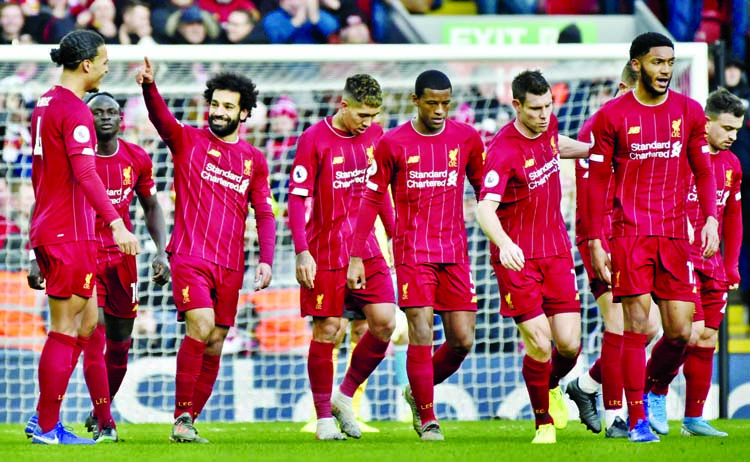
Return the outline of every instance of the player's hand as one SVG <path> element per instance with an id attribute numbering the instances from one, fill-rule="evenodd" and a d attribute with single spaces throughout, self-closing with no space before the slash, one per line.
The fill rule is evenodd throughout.
<path id="1" fill-rule="evenodd" d="M 351 290 L 364 289 L 366 286 L 366 280 L 364 264 L 360 257 L 350 257 L 347 273 L 347 285 Z"/>
<path id="2" fill-rule="evenodd" d="M 162 286 L 168 283 L 170 279 L 171 272 L 167 257 L 165 253 L 158 253 L 152 262 L 152 266 L 153 274 L 152 281 L 161 286 Z"/>
<path id="3" fill-rule="evenodd" d="M 718 221 L 713 217 L 708 217 L 702 230 L 701 235 L 701 246 L 704 258 L 711 258 L 717 251 L 719 246 L 718 225 Z"/>
<path id="4" fill-rule="evenodd" d="M 738 289 L 741 278 L 740 277 L 738 265 L 733 268 L 725 268 L 725 271 L 727 278 L 729 286 L 729 290 L 734 290 Z"/>
<path id="5" fill-rule="evenodd" d="M 146 84 L 150 84 L 154 82 L 154 74 L 153 69 L 148 57 L 144 57 L 145 66 L 138 71 L 135 77 L 136 81 L 139 85 Z"/>
<path id="6" fill-rule="evenodd" d="M 140 253 L 140 247 L 137 239 L 125 226 L 123 221 L 120 219 L 113 222 L 110 226 L 112 229 L 113 237 L 115 242 L 123 253 L 127 255 L 135 255 Z"/>
<path id="7" fill-rule="evenodd" d="M 272 278 L 272 270 L 270 265 L 266 263 L 259 263 L 256 268 L 255 281 L 255 291 L 260 290 L 265 288 L 269 286 L 271 282 Z"/>
<path id="8" fill-rule="evenodd" d="M 593 267 L 596 277 L 610 285 L 612 284 L 611 279 L 611 274 L 612 268 L 609 254 L 605 251 L 599 239 L 594 239 L 589 241 L 589 249 Z"/>
<path id="9" fill-rule="evenodd" d="M 688 218 L 687 223 L 688 237 L 690 245 L 693 245 L 695 240 L 695 230 L 691 223 L 689 219 Z"/>
<path id="10" fill-rule="evenodd" d="M 509 239 L 503 245 L 499 247 L 499 255 L 501 264 L 507 269 L 515 271 L 520 271 L 523 269 L 525 262 L 525 257 L 521 248 Z"/>
<path id="11" fill-rule="evenodd" d="M 308 250 L 305 250 L 296 255 L 295 263 L 296 269 L 296 280 L 301 286 L 307 289 L 314 289 L 314 282 L 316 275 L 317 267 L 314 259 Z"/>
<path id="12" fill-rule="evenodd" d="M 36 260 L 33 260 L 30 262 L 31 266 L 29 272 L 27 276 L 27 280 L 30 288 L 38 290 L 45 290 L 45 279 L 41 274 L 40 269 Z"/>

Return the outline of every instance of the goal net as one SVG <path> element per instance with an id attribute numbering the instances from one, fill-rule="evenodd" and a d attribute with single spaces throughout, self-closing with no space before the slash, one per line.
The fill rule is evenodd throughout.
<path id="1" fill-rule="evenodd" d="M 334 111 L 346 77 L 355 73 L 369 73 L 378 79 L 386 92 L 381 122 L 387 130 L 415 116 L 410 96 L 417 74 L 429 68 L 441 69 L 451 78 L 454 90 L 451 117 L 475 125 L 487 140 L 512 117 L 510 82 L 523 69 L 540 69 L 553 86 L 561 133 L 575 137 L 584 120 L 615 90 L 628 55 L 628 45 L 590 45 L 483 47 L 382 45 L 374 46 L 293 46 L 109 47 L 110 71 L 100 89 L 114 94 L 124 110 L 123 137 L 144 147 L 152 156 L 159 199 L 171 226 L 173 169 L 169 154 L 148 120 L 134 73 L 146 54 L 154 62 L 158 87 L 177 118 L 193 126 L 206 125 L 207 107 L 201 97 L 207 77 L 220 70 L 240 71 L 256 81 L 261 99 L 241 135 L 265 152 L 268 160 L 278 235 L 272 287 L 256 294 L 252 282 L 258 251 L 252 214 L 246 239 L 248 271 L 239 302 L 237 324 L 227 339 L 219 378 L 202 418 L 207 421 L 305 421 L 314 413 L 305 364 L 311 329 L 307 320 L 299 317 L 298 286 L 295 280 L 293 247 L 286 212 L 288 178 L 298 136 L 304 129 Z M 60 71 L 49 62 L 49 46 L 4 47 L 0 56 L 0 137 L 3 149 L 0 176 L 0 218 L 3 224 L 0 254 L 0 422 L 22 422 L 34 411 L 37 394 L 36 368 L 48 323 L 46 298 L 26 285 L 28 221 L 32 200 L 29 117 L 38 96 L 56 82 Z M 521 375 L 522 344 L 512 320 L 499 317 L 500 296 L 490 263 L 488 243 L 474 218 L 474 195 L 467 189 L 465 204 L 469 249 L 479 305 L 474 349 L 458 372 L 435 390 L 438 417 L 464 419 L 531 418 L 528 398 Z M 149 238 L 139 206 L 133 205 L 135 229 L 145 251 L 139 257 L 139 306 L 128 372 L 112 407 L 118 420 L 134 422 L 171 422 L 174 399 L 175 355 L 185 330 L 177 320 L 170 287 L 159 287 L 150 282 L 150 263 L 155 249 Z M 370 379 L 360 412 L 365 420 L 401 419 L 408 411 L 399 394 L 404 385 L 404 345 L 395 345 Z M 707 84 L 707 50 L 703 44 L 677 44 L 677 63 L 672 87 L 705 103 Z M 587 368 L 599 352 L 601 322 L 577 253 L 576 265 L 582 308 L 583 353 L 571 378 Z M 63 407 L 64 422 L 81 422 L 91 406 L 80 365 L 74 373 Z M 575 212 L 573 162 L 563 162 L 563 210 L 572 238 Z M 340 347 L 336 383 L 342 379 L 350 344 L 347 337 Z M 443 342 L 442 327 L 436 317 L 435 344 Z"/>

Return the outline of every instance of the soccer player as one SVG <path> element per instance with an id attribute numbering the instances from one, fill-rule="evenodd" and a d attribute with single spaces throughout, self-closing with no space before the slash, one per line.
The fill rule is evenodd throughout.
<path id="1" fill-rule="evenodd" d="M 428 70 L 417 76 L 412 101 L 417 109 L 417 117 L 387 132 L 376 145 L 365 195 L 361 203 L 355 230 L 347 278 L 349 289 L 369 289 L 369 274 L 364 262 L 369 256 L 369 244 L 374 221 L 391 187 L 396 209 L 396 221 L 393 242 L 399 307 L 405 310 L 409 325 L 409 343 L 407 355 L 407 371 L 410 385 L 403 392 L 412 409 L 414 429 L 422 440 L 444 440 L 433 406 L 435 385 L 443 382 L 457 370 L 472 347 L 477 306 L 467 249 L 467 239 L 463 215 L 463 192 L 466 175 L 478 195 L 480 187 L 484 148 L 479 134 L 470 126 L 447 118 L 452 96 L 451 82 L 445 74 L 436 70 Z M 433 311 L 441 316 L 447 340 L 433 354 Z"/>
<path id="2" fill-rule="evenodd" d="M 354 438 L 362 437 L 352 406 L 352 395 L 384 358 L 395 323 L 395 296 L 389 268 L 382 255 L 372 227 L 367 238 L 363 258 L 370 284 L 365 288 L 351 290 L 346 287 L 346 273 L 355 219 L 365 187 L 368 169 L 373 163 L 374 147 L 384 130 L 373 122 L 382 107 L 382 91 L 377 81 L 369 75 L 357 74 L 347 78 L 338 111 L 305 130 L 299 140 L 290 178 L 289 221 L 296 254 L 296 277 L 301 286 L 300 303 L 302 315 L 313 317 L 313 330 L 308 359 L 308 372 L 317 418 L 316 438 L 322 440 L 339 440 L 347 438 L 336 428 L 333 416 L 338 420 L 343 433 Z M 353 352 L 350 365 L 339 389 L 332 395 L 334 368 L 333 349 L 347 323 L 341 324 L 345 308 L 360 311 L 366 316 L 368 326 Z M 385 201 L 380 215 L 385 223 L 393 223 L 393 210 L 389 201 Z M 312 197 L 312 208 L 309 221 L 305 224 L 305 199 Z"/>
<path id="3" fill-rule="evenodd" d="M 702 257 L 712 257 L 718 246 L 715 192 L 716 188 L 705 140 L 705 119 L 702 107 L 695 101 L 669 89 L 675 60 L 673 42 L 661 34 L 650 32 L 635 37 L 630 48 L 631 64 L 641 73 L 636 89 L 602 107 L 595 119 L 593 131 L 596 135 L 590 152 L 589 209 L 591 231 L 601 233 L 604 216 L 604 198 L 614 169 L 614 207 L 612 219 L 611 260 L 602 245 L 603 235 L 591 236 L 589 246 L 593 267 L 598 278 L 612 286 L 614 296 L 621 300 L 624 313 L 624 325 L 622 355 L 623 381 L 630 419 L 629 437 L 632 442 L 654 442 L 660 439 L 649 428 L 644 402 L 646 332 L 653 293 L 661 314 L 664 336 L 655 346 L 652 355 L 656 368 L 670 369 L 678 365 L 690 337 L 696 287 L 693 282 L 693 271 L 688 240 L 686 210 L 690 171 L 694 172 L 698 198 L 706 221 L 701 233 Z"/>
<path id="4" fill-rule="evenodd" d="M 589 279 L 590 290 L 598 305 L 604 322 L 604 328 L 600 358 L 596 360 L 589 371 L 570 382 L 565 391 L 578 407 L 581 421 L 587 428 L 595 433 L 601 432 L 601 424 L 596 405 L 599 385 L 602 385 L 606 430 L 605 434 L 607 438 L 625 438 L 629 435 L 626 421 L 617 414 L 622 407 L 623 384 L 620 360 L 622 343 L 623 319 L 621 304 L 613 302 L 611 290 L 608 284 L 596 277 L 592 267 L 588 245 L 590 231 L 587 206 L 588 198 L 589 159 L 581 159 L 576 162 L 576 243 Z M 609 239 L 611 235 L 611 219 L 614 193 L 611 181 L 607 191 L 607 203 L 602 242 L 605 251 L 609 252 Z M 622 70 L 618 91 L 622 94 L 635 88 L 638 78 L 638 74 L 629 61 Z M 593 137 L 591 131 L 596 113 L 585 122 L 578 135 L 579 140 L 588 144 Z"/>
<path id="5" fill-rule="evenodd" d="M 691 182 L 687 200 L 688 219 L 695 234 L 691 238 L 691 258 L 695 271 L 695 282 L 699 288 L 691 338 L 684 358 L 684 373 L 686 381 L 685 415 L 682 426 L 682 434 L 689 435 L 724 437 L 727 433 L 714 429 L 702 416 L 703 409 L 711 384 L 713 358 L 718 336 L 718 330 L 726 309 L 728 290 L 737 288 L 740 280 L 739 271 L 739 255 L 742 238 L 742 217 L 740 200 L 741 166 L 737 157 L 728 150 L 737 136 L 737 132 L 741 127 L 745 111 L 741 100 L 725 89 L 721 89 L 709 94 L 705 110 L 708 121 L 706 128 L 709 151 L 717 188 L 715 195 L 719 233 L 724 244 L 724 258 L 718 252 L 710 258 L 703 258 L 699 239 L 705 220 L 699 208 L 696 182 Z M 666 409 L 666 397 L 670 383 L 677 373 L 680 364 L 669 370 L 657 369 L 658 359 L 652 356 L 646 367 L 646 389 L 649 406 L 649 423 L 658 434 L 665 434 L 669 431 Z"/>
<path id="6" fill-rule="evenodd" d="M 113 242 L 111 232 L 97 216 L 97 293 L 99 312 L 99 323 L 83 354 L 84 373 L 94 404 L 94 410 L 86 420 L 88 430 L 94 434 L 94 439 L 107 438 L 117 441 L 117 437 L 109 407 L 119 388 L 127 370 L 128 354 L 132 342 L 131 337 L 138 306 L 138 277 L 135 257 L 122 254 Z M 166 226 L 162 210 L 157 200 L 151 158 L 143 149 L 119 137 L 122 118 L 120 106 L 111 94 L 102 91 L 87 98 L 87 103 L 93 115 L 98 144 L 96 166 L 113 205 L 131 231 L 130 205 L 135 194 L 143 210 L 146 226 L 157 249 L 152 265 L 154 282 L 162 286 L 169 281 L 170 271 L 165 251 L 166 237 Z"/>
<path id="7" fill-rule="evenodd" d="M 199 436 L 193 424 L 209 398 L 218 375 L 223 344 L 229 329 L 235 322 L 240 288 L 243 282 L 245 263 L 243 247 L 249 203 L 254 210 L 260 250 L 259 262 L 255 272 L 255 290 L 263 289 L 271 283 L 275 238 L 275 221 L 272 210 L 268 182 L 268 168 L 264 154 L 238 137 L 239 124 L 247 119 L 256 104 L 258 94 L 255 85 L 249 78 L 233 73 L 221 73 L 208 80 L 203 95 L 209 107 L 208 127 L 203 129 L 189 127 L 177 121 L 158 92 L 151 63 L 145 58 L 145 65 L 136 76 L 136 81 L 141 85 L 150 120 L 171 151 L 175 170 L 175 224 L 167 249 L 172 267 L 173 291 L 179 319 L 186 321 L 186 333 L 177 355 L 174 425 L 170 437 L 170 441 L 205 443 L 206 439 Z"/>
<path id="8" fill-rule="evenodd" d="M 50 328 L 39 362 L 38 374 L 40 391 L 37 419 L 31 441 L 38 444 L 93 444 L 93 440 L 80 438 L 65 428 L 59 420 L 60 407 L 75 363 L 95 328 L 97 316 L 95 298 L 96 249 L 95 242 L 95 215 L 99 215 L 104 223 L 112 229 L 114 240 L 124 254 L 133 255 L 138 252 L 138 243 L 108 199 L 104 186 L 96 172 L 95 157 L 96 138 L 91 112 L 81 99 L 87 92 L 96 91 L 108 68 L 107 50 L 100 35 L 89 31 L 74 31 L 63 37 L 58 48 L 51 50 L 52 61 L 63 68 L 59 83 L 40 97 L 32 114 L 32 180 L 36 201 L 30 225 L 30 242 L 49 298 Z"/>
<path id="9" fill-rule="evenodd" d="M 478 223 L 491 241 L 491 257 L 501 294 L 501 315 L 513 317 L 522 336 L 526 349 L 522 370 L 535 418 L 536 433 L 532 444 L 556 443 L 556 428 L 566 428 L 568 417 L 559 382 L 575 365 L 580 351 L 581 327 L 580 305 L 570 244 L 561 211 L 561 191 L 559 158 L 564 157 L 586 157 L 588 145 L 558 135 L 558 121 L 552 112 L 553 102 L 550 85 L 539 71 L 523 71 L 512 82 L 513 105 L 517 117 L 501 129 L 491 142 L 487 153 L 482 190 L 477 211 Z"/>

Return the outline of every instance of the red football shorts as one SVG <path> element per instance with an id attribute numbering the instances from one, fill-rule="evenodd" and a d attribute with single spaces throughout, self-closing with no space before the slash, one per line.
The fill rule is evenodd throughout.
<path id="1" fill-rule="evenodd" d="M 695 271 L 696 280 L 699 286 L 700 296 L 696 300 L 693 322 L 703 320 L 706 327 L 718 330 L 724 315 L 727 304 L 728 290 L 728 283 L 724 282 L 718 281 L 705 275 L 699 271 Z"/>
<path id="2" fill-rule="evenodd" d="M 499 284 L 501 299 L 500 315 L 513 318 L 518 324 L 543 314 L 548 317 L 563 313 L 580 313 L 581 309 L 572 255 L 568 251 L 554 256 L 526 260 L 523 269 L 519 271 L 508 270 L 498 262 L 492 264 Z"/>
<path id="3" fill-rule="evenodd" d="M 477 299 L 469 263 L 423 263 L 421 264 L 401 264 L 396 266 L 398 297 L 398 305 L 401 309 L 415 307 L 424 307 L 431 306 L 436 311 L 477 311 Z"/>
<path id="4" fill-rule="evenodd" d="M 34 250 L 41 273 L 45 280 L 47 295 L 64 299 L 69 298 L 74 294 L 84 298 L 91 298 L 96 284 L 96 241 L 74 241 L 65 243 L 36 247 Z"/>
<path id="5" fill-rule="evenodd" d="M 213 308 L 215 316 L 215 325 L 226 327 L 234 326 L 238 306 L 239 292 L 242 286 L 244 277 L 243 271 L 234 271 L 199 258 L 185 255 L 171 254 L 170 259 L 174 300 L 178 310 L 178 321 L 184 321 L 184 312 L 199 308 Z"/>
<path id="6" fill-rule="evenodd" d="M 333 270 L 317 270 L 313 289 L 300 288 L 300 306 L 301 316 L 328 317 L 342 317 L 345 309 L 361 313 L 362 308 L 367 305 L 385 303 L 395 303 L 395 298 L 391 273 L 389 268 L 383 257 L 379 256 L 364 261 L 366 284 L 365 289 L 355 290 L 349 290 L 346 285 L 347 281 L 347 267 Z"/>
<path id="7" fill-rule="evenodd" d="M 690 246 L 688 240 L 653 236 L 614 237 L 610 243 L 612 262 L 612 273 L 613 293 L 614 297 L 633 296 L 652 293 L 655 299 L 695 302 L 697 289 L 694 279 L 692 263 L 690 259 Z"/>
<path id="8" fill-rule="evenodd" d="M 119 260 L 107 261 L 100 261 L 97 271 L 97 291 L 98 307 L 103 308 L 106 314 L 121 318 L 135 318 L 137 314 L 138 300 L 137 285 L 138 287 L 136 259 L 133 255 L 123 255 Z"/>
<path id="9" fill-rule="evenodd" d="M 589 240 L 585 240 L 577 244 L 577 247 L 587 274 L 590 288 L 590 290 L 595 300 L 597 300 L 603 295 L 611 290 L 607 283 L 596 277 L 593 268 L 593 266 L 589 249 Z M 605 251 L 608 253 L 610 252 L 608 240 L 602 240 L 602 245 Z"/>

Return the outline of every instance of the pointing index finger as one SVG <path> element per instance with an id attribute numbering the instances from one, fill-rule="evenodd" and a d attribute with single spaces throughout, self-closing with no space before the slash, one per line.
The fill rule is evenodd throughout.
<path id="1" fill-rule="evenodd" d="M 144 56 L 144 60 L 147 71 L 151 69 L 151 65 L 150 61 L 148 57 Z"/>

